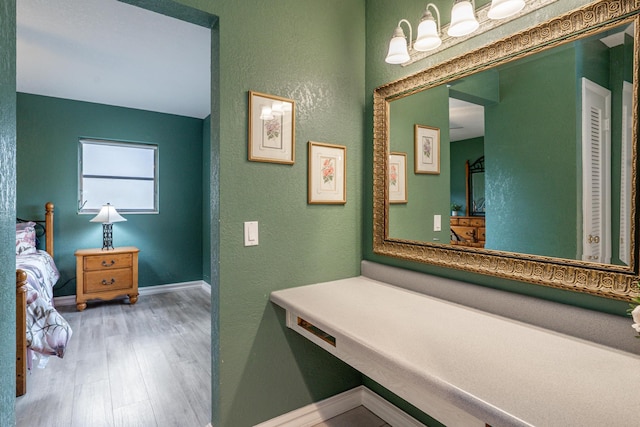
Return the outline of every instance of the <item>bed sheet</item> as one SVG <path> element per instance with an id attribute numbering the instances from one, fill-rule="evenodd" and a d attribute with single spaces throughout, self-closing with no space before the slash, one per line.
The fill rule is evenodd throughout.
<path id="1" fill-rule="evenodd" d="M 60 276 L 52 257 L 46 252 L 40 250 L 33 254 L 24 254 L 16 256 L 16 267 L 27 272 L 26 296 L 27 302 L 27 347 L 33 351 L 46 356 L 54 355 L 62 358 L 72 334 L 72 330 L 67 322 L 55 308 L 53 302 L 53 287 Z"/>

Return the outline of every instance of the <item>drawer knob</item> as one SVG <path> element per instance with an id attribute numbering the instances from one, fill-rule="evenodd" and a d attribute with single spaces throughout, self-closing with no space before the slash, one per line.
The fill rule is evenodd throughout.
<path id="1" fill-rule="evenodd" d="M 108 267 L 113 266 L 115 264 L 115 260 L 112 259 L 109 265 L 104 259 L 101 264 L 103 265 L 101 266 Z"/>
<path id="2" fill-rule="evenodd" d="M 111 285 L 115 283 L 117 281 L 113 278 L 111 278 L 110 282 L 106 282 L 108 281 L 105 279 L 103 279 L 101 283 L 106 286 L 107 285 Z"/>

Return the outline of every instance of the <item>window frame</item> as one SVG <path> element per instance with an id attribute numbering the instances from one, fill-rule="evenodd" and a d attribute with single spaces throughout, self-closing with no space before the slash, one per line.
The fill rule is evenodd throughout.
<path id="1" fill-rule="evenodd" d="M 125 177 L 106 175 L 84 175 L 83 154 L 84 144 L 116 146 L 120 147 L 152 150 L 154 155 L 153 178 L 153 197 L 154 205 L 153 209 L 143 209 L 141 208 L 131 209 L 116 207 L 119 213 L 134 214 L 159 214 L 159 155 L 158 144 L 101 139 L 83 137 L 78 139 L 78 191 L 77 195 L 78 205 L 78 214 L 97 214 L 100 208 L 84 208 L 85 202 L 83 196 L 83 189 L 84 179 L 88 177 L 110 179 L 129 179 L 145 181 L 151 180 L 150 178 L 130 177 Z"/>

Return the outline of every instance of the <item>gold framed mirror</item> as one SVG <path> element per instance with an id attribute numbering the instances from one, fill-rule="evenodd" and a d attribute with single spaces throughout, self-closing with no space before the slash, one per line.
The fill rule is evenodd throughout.
<path id="1" fill-rule="evenodd" d="M 638 47 L 640 2 L 625 0 L 596 2 L 466 54 L 377 88 L 374 92 L 374 143 L 373 250 L 377 254 L 627 301 L 637 295 L 638 261 L 636 214 L 638 111 Z M 458 205 L 454 189 L 458 167 L 457 126 L 451 99 L 483 107 L 482 154 L 485 159 L 484 185 L 486 209 L 484 221 L 477 230 L 467 229 L 469 235 L 482 234 L 484 248 L 452 243 L 450 207 Z M 406 152 L 411 165 L 411 156 L 428 156 L 431 152 L 413 137 L 413 128 L 417 125 L 439 128 L 439 173 L 427 175 L 408 172 L 407 203 L 389 204 L 388 160 L 391 152 Z M 463 219 L 455 218 L 455 224 L 465 224 Z M 525 116 L 517 122 L 515 115 Z"/>

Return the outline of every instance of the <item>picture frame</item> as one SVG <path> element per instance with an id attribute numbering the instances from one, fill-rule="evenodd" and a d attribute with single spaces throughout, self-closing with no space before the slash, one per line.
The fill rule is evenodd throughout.
<path id="1" fill-rule="evenodd" d="M 399 152 L 391 152 L 389 158 L 389 174 L 388 178 L 389 192 L 389 203 L 396 204 L 403 203 L 407 203 L 407 182 L 406 163 L 407 154 Z"/>
<path id="2" fill-rule="evenodd" d="M 440 174 L 440 129 L 424 125 L 414 124 L 414 146 L 415 174 Z"/>
<path id="3" fill-rule="evenodd" d="M 294 164 L 295 160 L 295 101 L 285 98 L 253 91 L 249 91 L 249 102 L 248 151 L 248 161 L 288 164 Z"/>
<path id="4" fill-rule="evenodd" d="M 346 204 L 346 146 L 333 144 L 309 141 L 308 146 L 308 204 Z"/>

